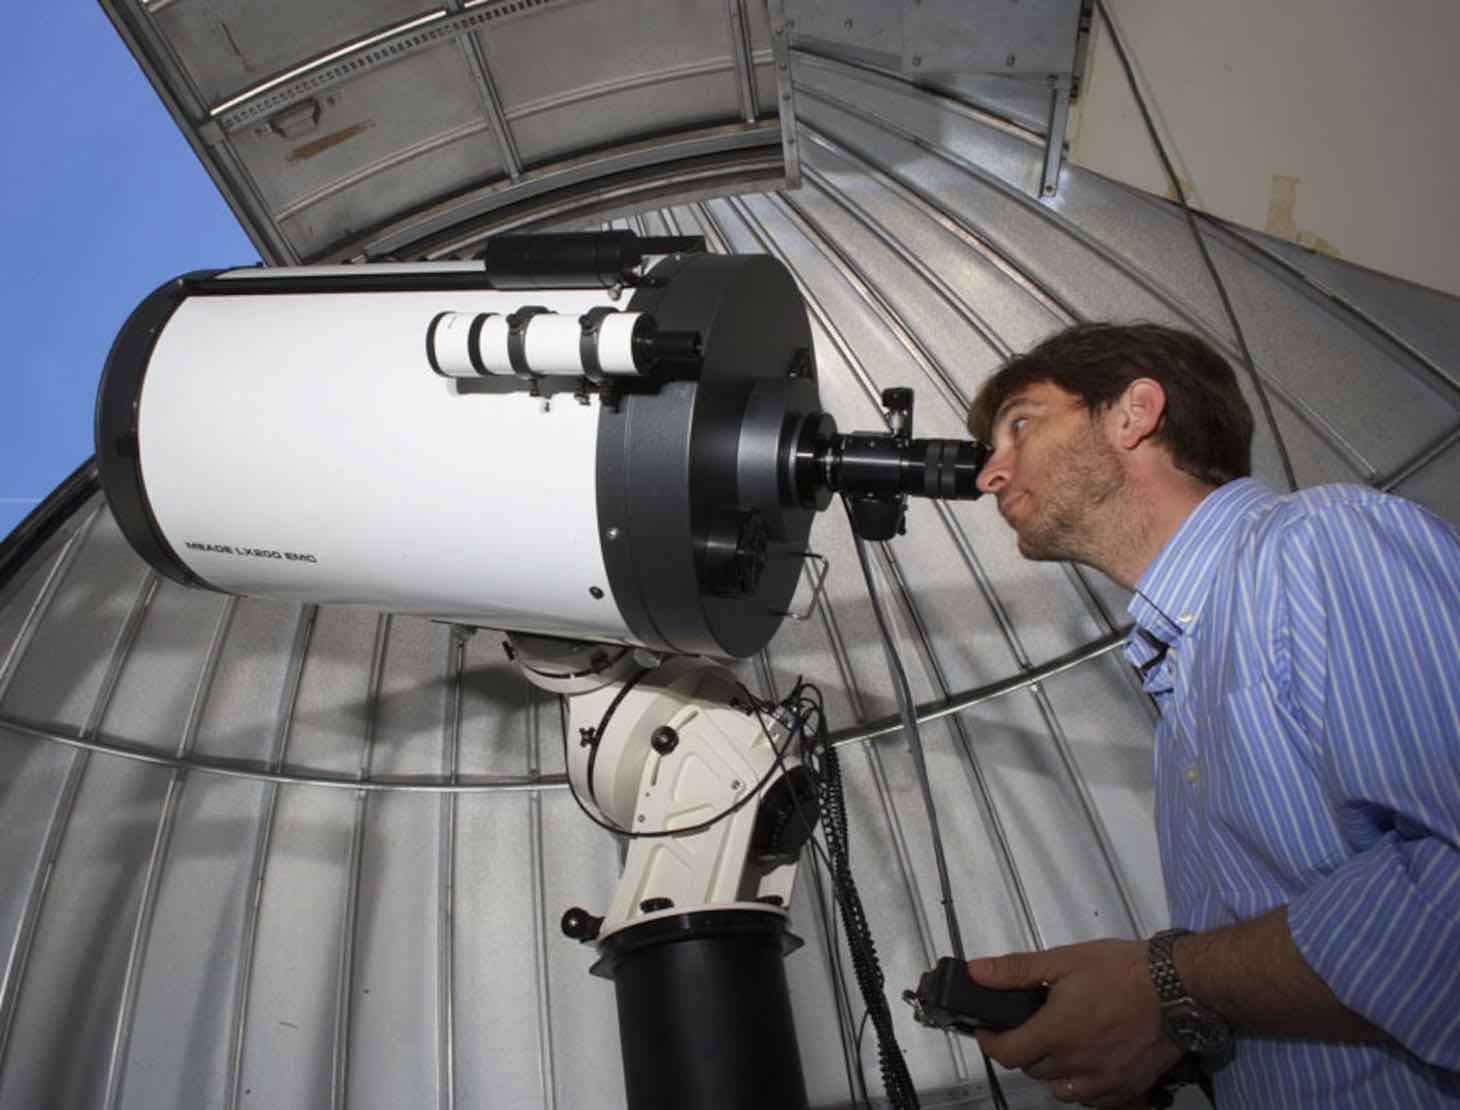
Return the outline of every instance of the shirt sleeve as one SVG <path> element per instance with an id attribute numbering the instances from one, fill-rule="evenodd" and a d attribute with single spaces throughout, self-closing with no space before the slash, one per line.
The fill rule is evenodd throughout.
<path id="1" fill-rule="evenodd" d="M 1288 905 L 1289 928 L 1300 954 L 1345 1005 L 1387 1032 L 1416 1056 L 1437 1068 L 1460 1070 L 1460 697 L 1460 533 L 1410 502 L 1370 494 L 1310 511 L 1288 531 L 1280 558 L 1284 598 L 1276 656 L 1285 668 L 1292 704 L 1314 742 L 1331 805 L 1351 854 Z"/>

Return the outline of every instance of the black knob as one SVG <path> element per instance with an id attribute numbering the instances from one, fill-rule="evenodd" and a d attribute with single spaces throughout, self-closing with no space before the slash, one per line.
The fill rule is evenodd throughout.
<path id="1" fill-rule="evenodd" d="M 679 745 L 679 736 L 675 729 L 667 725 L 656 727 L 651 735 L 651 746 L 653 750 L 661 755 L 668 755 Z"/>
<path id="2" fill-rule="evenodd" d="M 583 942 L 590 942 L 597 938 L 603 921 L 602 917 L 593 915 L 579 907 L 572 907 L 563 914 L 560 924 L 562 932 L 566 937 Z"/>

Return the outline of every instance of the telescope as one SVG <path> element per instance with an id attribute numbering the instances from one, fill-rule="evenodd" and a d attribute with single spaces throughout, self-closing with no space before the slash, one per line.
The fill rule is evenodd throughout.
<path id="1" fill-rule="evenodd" d="M 764 705 L 713 661 L 758 653 L 786 618 L 808 562 L 812 519 L 841 495 L 859 537 L 883 541 L 904 530 L 907 498 L 972 499 L 987 450 L 976 442 L 914 438 L 912 391 L 885 390 L 886 428 L 842 433 L 820 402 L 811 327 L 792 275 L 772 257 L 706 254 L 702 239 L 610 233 L 497 237 L 478 261 L 220 270 L 180 276 L 146 298 L 120 331 L 106 363 L 96 406 L 96 454 L 104 494 L 127 541 L 158 574 L 191 587 L 299 602 L 359 605 L 507 632 L 509 652 L 528 680 L 566 700 L 564 741 L 570 786 L 589 817 L 627 840 L 623 877 L 602 914 L 569 907 L 562 930 L 600 953 L 595 972 L 615 981 L 629 1106 L 805 1106 L 782 957 L 799 943 L 786 929 L 797 859 L 823 809 L 805 702 Z"/>

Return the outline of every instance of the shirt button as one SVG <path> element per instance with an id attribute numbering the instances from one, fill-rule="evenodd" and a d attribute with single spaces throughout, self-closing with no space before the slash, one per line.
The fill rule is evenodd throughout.
<path id="1" fill-rule="evenodd" d="M 1198 767 L 1194 765 L 1187 768 L 1184 774 L 1186 781 L 1190 784 L 1196 784 L 1200 777 L 1200 773 Z"/>
<path id="2" fill-rule="evenodd" d="M 1184 625 L 1188 625 L 1195 620 L 1195 614 L 1188 612 L 1178 615 L 1178 623 Z"/>

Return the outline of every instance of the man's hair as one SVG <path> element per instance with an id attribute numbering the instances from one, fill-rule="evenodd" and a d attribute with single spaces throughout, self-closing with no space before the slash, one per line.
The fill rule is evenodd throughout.
<path id="1" fill-rule="evenodd" d="M 1029 386 L 1046 382 L 1080 398 L 1093 417 L 1113 405 L 1135 379 L 1151 378 L 1165 390 L 1166 408 L 1152 440 L 1168 449 L 1177 468 L 1214 487 L 1251 473 L 1253 418 L 1229 364 L 1211 345 L 1196 335 L 1150 323 L 1121 324 L 1081 323 L 1062 331 L 1008 362 L 977 391 L 967 421 L 975 438 L 992 445 L 992 424 L 1002 404 Z"/>

